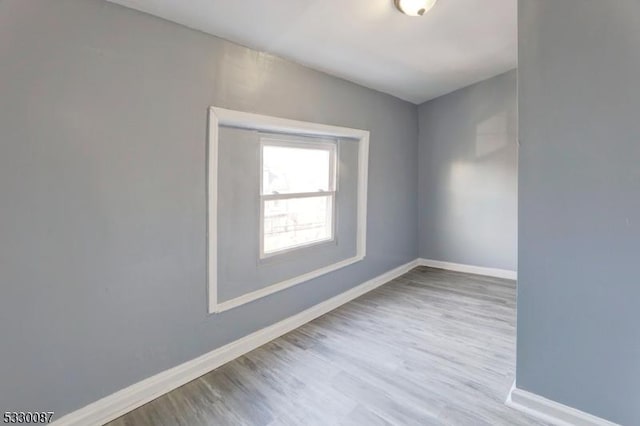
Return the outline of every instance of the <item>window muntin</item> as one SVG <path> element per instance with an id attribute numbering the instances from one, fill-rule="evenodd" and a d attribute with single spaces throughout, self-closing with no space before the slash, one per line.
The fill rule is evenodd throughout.
<path id="1" fill-rule="evenodd" d="M 316 244 L 333 240 L 334 236 L 336 183 L 336 142 L 299 137 L 278 138 L 264 135 L 261 139 L 261 175 L 260 258 L 267 257 Z"/>

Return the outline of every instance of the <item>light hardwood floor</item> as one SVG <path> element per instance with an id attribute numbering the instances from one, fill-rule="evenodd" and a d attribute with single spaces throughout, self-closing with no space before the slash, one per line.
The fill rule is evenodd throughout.
<path id="1" fill-rule="evenodd" d="M 513 281 L 420 267 L 397 279 L 290 333 L 269 343 L 182 387 L 112 422 L 109 426 L 184 425 L 530 425 L 543 424 L 505 406 L 504 402 L 514 377 L 515 349 L 515 285 Z"/>

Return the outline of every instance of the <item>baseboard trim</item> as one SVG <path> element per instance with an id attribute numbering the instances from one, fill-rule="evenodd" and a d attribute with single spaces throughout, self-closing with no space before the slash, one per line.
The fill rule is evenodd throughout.
<path id="1" fill-rule="evenodd" d="M 424 266 L 429 267 L 454 271 L 501 278 L 513 280 L 517 280 L 517 271 L 493 268 L 482 267 L 478 266 L 455 263 L 421 258 L 422 259 L 418 259 L 420 266 Z"/>
<path id="2" fill-rule="evenodd" d="M 379 287 L 419 266 L 417 259 L 376 277 L 300 313 L 253 333 L 192 360 L 143 380 L 64 416 L 52 423 L 57 426 L 75 426 L 102 425 L 119 417 L 217 368 L 228 362 L 253 350 L 317 318 L 366 293 Z"/>
<path id="3" fill-rule="evenodd" d="M 557 426 L 620 426 L 615 423 L 548 399 L 533 393 L 517 388 L 514 382 L 506 401 L 506 405 L 512 408 L 539 419 Z"/>

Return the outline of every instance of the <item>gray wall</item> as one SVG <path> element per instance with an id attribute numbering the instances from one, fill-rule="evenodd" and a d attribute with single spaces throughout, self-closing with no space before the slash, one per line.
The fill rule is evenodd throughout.
<path id="1" fill-rule="evenodd" d="M 516 71 L 514 70 L 425 103 L 419 107 L 419 253 L 422 258 L 487 267 L 513 270 L 517 270 L 517 118 Z"/>
<path id="2" fill-rule="evenodd" d="M 518 387 L 624 425 L 640 425 L 640 282 L 638 278 L 638 262 L 640 258 L 640 67 L 640 3 L 636 0 L 520 0 L 519 5 L 519 99 L 520 125 L 518 338 L 517 371 Z"/>
<path id="3" fill-rule="evenodd" d="M 0 410 L 55 410 L 58 416 L 298 312 L 417 257 L 417 219 L 417 119 L 416 106 L 368 89 L 162 20 L 98 0 L 4 0 L 0 2 L 0 338 Z M 365 261 L 219 315 L 207 316 L 205 159 L 207 107 L 211 105 L 302 120 L 371 130 L 369 181 L 367 257 Z"/>

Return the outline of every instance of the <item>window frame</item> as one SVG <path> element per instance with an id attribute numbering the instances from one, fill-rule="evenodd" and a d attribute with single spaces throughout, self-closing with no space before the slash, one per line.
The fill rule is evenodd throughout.
<path id="1" fill-rule="evenodd" d="M 208 137 L 206 149 L 206 187 L 207 209 L 207 275 L 206 280 L 209 314 L 217 314 L 237 307 L 353 264 L 365 259 L 366 253 L 368 173 L 370 132 L 365 130 L 301 121 L 211 106 L 208 111 Z M 355 255 L 306 273 L 287 279 L 228 300 L 220 301 L 218 291 L 218 158 L 218 142 L 220 126 L 282 134 L 292 134 L 352 140 L 358 147 L 356 249 Z"/>
<path id="2" fill-rule="evenodd" d="M 337 139 L 321 138 L 313 138 L 301 135 L 260 134 L 259 161 L 259 202 L 260 206 L 259 217 L 259 248 L 258 259 L 263 260 L 292 253 L 312 247 L 328 244 L 335 243 L 336 235 L 338 179 L 338 149 L 339 145 Z M 266 253 L 264 249 L 264 242 L 265 238 L 264 229 L 265 218 L 264 213 L 266 201 L 285 200 L 300 198 L 327 197 L 331 198 L 331 234 L 330 238 L 305 243 Z M 263 154 L 265 146 L 329 151 L 329 190 L 325 191 L 278 194 L 263 194 L 263 188 L 264 169 Z"/>

